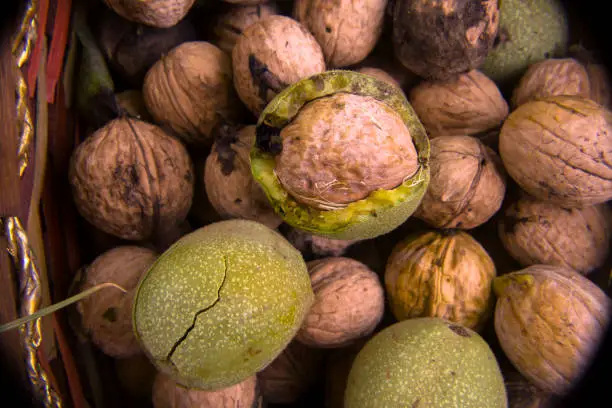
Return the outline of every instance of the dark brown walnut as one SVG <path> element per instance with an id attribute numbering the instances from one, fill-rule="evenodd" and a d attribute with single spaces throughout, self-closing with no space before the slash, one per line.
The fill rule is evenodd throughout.
<path id="1" fill-rule="evenodd" d="M 212 30 L 211 41 L 221 49 L 230 55 L 232 54 L 233 47 L 244 30 L 252 24 L 261 20 L 269 16 L 278 14 L 278 9 L 275 2 L 270 2 L 253 5 L 235 5 L 228 8 L 227 10 L 216 16 L 212 26 Z"/>
<path id="2" fill-rule="evenodd" d="M 608 69 L 605 65 L 596 63 L 588 63 L 585 65 L 589 76 L 590 88 L 590 99 L 609 109 L 612 107 L 611 101 L 612 91 L 612 86 Z"/>
<path id="3" fill-rule="evenodd" d="M 375 77 L 380 80 L 384 81 L 401 89 L 400 83 L 392 76 L 390 74 L 379 68 L 371 67 L 364 67 L 357 69 L 357 72 Z"/>
<path id="4" fill-rule="evenodd" d="M 311 234 L 302 230 L 290 227 L 286 237 L 292 245 L 298 249 L 306 257 L 317 257 L 315 258 L 331 256 L 336 257 L 344 255 L 350 246 L 359 241 L 357 240 L 342 240 L 332 239 L 317 235 Z"/>
<path id="5" fill-rule="evenodd" d="M 125 358 L 117 358 L 113 359 L 114 367 L 117 378 L 121 387 L 126 393 L 135 398 L 149 401 L 151 397 L 152 389 L 157 372 L 155 367 L 143 352 L 134 356 Z"/>
<path id="6" fill-rule="evenodd" d="M 157 253 L 149 249 L 136 246 L 121 246 L 112 249 L 98 256 L 89 266 L 84 269 L 84 281 L 80 288 L 83 291 L 103 283 L 109 282 L 118 285 L 126 291 L 125 293 L 118 289 L 110 288 L 99 291 L 77 303 L 77 309 L 80 313 L 82 326 L 85 332 L 89 334 L 93 343 L 107 355 L 118 358 L 134 356 L 142 352 L 139 343 L 133 333 L 132 320 L 132 305 L 136 288 L 141 278 L 158 257 Z"/>
<path id="7" fill-rule="evenodd" d="M 224 2 L 232 4 L 243 5 L 252 5 L 265 4 L 269 2 L 269 0 L 223 0 Z"/>
<path id="8" fill-rule="evenodd" d="M 169 377 L 163 373 L 159 372 L 156 377 L 153 386 L 152 400 L 153 408 L 189 408 L 193 407 L 202 408 L 236 408 L 240 407 L 249 408 L 254 407 L 258 398 L 257 380 L 256 376 L 249 377 L 243 381 L 230 387 L 214 391 L 206 391 L 195 389 L 189 389 L 177 384 Z"/>
<path id="9" fill-rule="evenodd" d="M 474 70 L 447 81 L 424 81 L 412 88 L 409 94 L 409 100 L 431 138 L 452 135 L 475 135 L 496 129 L 502 124 L 509 112 L 509 107 L 495 83 L 480 71 Z"/>
<path id="10" fill-rule="evenodd" d="M 292 404 L 299 400 L 303 395 L 307 393 L 317 380 L 318 375 L 323 367 L 324 359 L 323 351 L 319 349 L 308 347 L 296 341 L 292 341 L 284 351 L 264 369 L 257 374 L 262 396 L 268 403 L 277 404 Z"/>
<path id="11" fill-rule="evenodd" d="M 326 67 L 322 50 L 316 40 L 305 27 L 296 21 L 288 17 L 277 15 L 267 17 L 247 27 L 237 41 L 232 51 L 232 60 L 234 80 L 234 85 L 242 102 L 247 106 L 254 115 L 258 116 L 267 104 L 285 87 L 309 76 L 325 71 Z"/>
<path id="12" fill-rule="evenodd" d="M 355 0 L 351 1 L 333 0 L 296 0 L 294 4 L 293 17 L 308 28 L 321 46 L 324 54 L 326 63 L 329 68 L 335 68 L 344 67 L 361 62 L 371 52 L 381 36 L 383 27 L 387 0 Z"/>
<path id="13" fill-rule="evenodd" d="M 73 152 L 70 163 L 69 176 L 74 201 L 79 212 L 86 220 L 100 230 L 127 240 L 145 240 L 156 234 L 162 234 L 184 221 L 192 203 L 194 181 L 192 163 L 187 151 L 182 143 L 156 126 L 136 119 L 120 118 L 112 121 L 85 139 Z"/>
<path id="14" fill-rule="evenodd" d="M 125 113 L 143 121 L 152 122 L 152 118 L 149 112 L 147 111 L 142 94 L 141 90 L 128 90 L 120 93 L 116 94 L 116 101 L 119 106 L 120 114 Z"/>
<path id="15" fill-rule="evenodd" d="M 184 18 L 194 4 L 196 0 L 149 0 L 145 1 L 141 0 L 103 0 L 107 5 L 119 15 L 127 20 L 155 27 L 165 28 L 174 26 Z"/>
<path id="16" fill-rule="evenodd" d="M 404 66 L 423 78 L 441 80 L 478 68 L 484 61 L 492 47 L 499 28 L 499 19 L 498 0 L 396 0 L 392 7 L 393 42 L 396 55 Z"/>
<path id="17" fill-rule="evenodd" d="M 358 339 L 370 335 L 374 330 L 382 318 L 385 304 L 383 288 L 378 276 L 364 264 L 351 258 L 341 257 L 329 257 L 307 263 L 315 297 L 315 301 L 296 336 L 296 340 L 308 346 L 322 348 L 334 348 L 346 346 Z"/>
<path id="18" fill-rule="evenodd" d="M 342 93 L 338 93 L 331 96 L 320 98 L 306 104 L 292 121 L 281 130 L 283 149 L 276 157 L 275 173 L 283 187 L 299 202 L 321 210 L 341 207 L 349 203 L 366 198 L 372 192 L 378 189 L 393 189 L 414 174 L 418 168 L 416 149 L 409 131 L 399 114 L 385 104 L 371 97 Z M 363 143 L 374 139 L 376 143 Z"/>
<path id="19" fill-rule="evenodd" d="M 610 251 L 610 241 L 612 237 L 612 212 L 606 204 L 569 209 L 529 197 L 524 196 L 514 202 L 505 210 L 504 217 L 500 218 L 499 227 L 500 237 L 507 251 L 524 267 L 536 264 L 547 264 L 567 267 L 586 274 L 603 265 Z"/>
<path id="20" fill-rule="evenodd" d="M 277 228 L 282 222 L 281 218 L 277 216 L 260 186 L 252 177 L 249 156 L 251 148 L 255 141 L 255 126 L 251 125 L 240 128 L 225 124 L 220 126 L 216 132 L 218 136 L 206 161 L 203 178 L 205 190 L 209 201 L 218 214 L 227 219 L 232 218 L 241 218 L 260 222 L 273 229 Z"/>
<path id="21" fill-rule="evenodd" d="M 210 43 L 202 41 L 184 43 L 173 49 L 152 66 L 145 76 L 143 94 L 147 108 L 157 123 L 165 125 L 174 130 L 180 138 L 192 145 L 210 146 L 213 142 L 212 131 L 223 119 L 231 121 L 237 118 L 240 112 L 237 107 L 238 101 L 233 89 L 231 61 L 227 54 Z"/>
<path id="22" fill-rule="evenodd" d="M 573 208 L 597 204 L 612 199 L 612 112 L 590 100 L 573 96 L 554 96 L 528 102 L 520 106 L 508 116 L 502 127 L 499 138 L 499 150 L 501 158 L 508 173 L 523 190 L 536 198 L 554 203 L 567 208 Z"/>
<path id="23" fill-rule="evenodd" d="M 429 186 L 414 216 L 437 228 L 451 228 L 472 229 L 487 222 L 501 207 L 506 192 L 506 175 L 498 155 L 473 136 L 445 136 L 431 140 L 430 172 L 431 177 Z"/>

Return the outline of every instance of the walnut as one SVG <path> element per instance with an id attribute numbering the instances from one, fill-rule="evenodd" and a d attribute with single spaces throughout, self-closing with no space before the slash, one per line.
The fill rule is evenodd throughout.
<path id="1" fill-rule="evenodd" d="M 185 219 L 191 205 L 193 194 L 193 172 L 191 160 L 184 145 L 157 126 L 136 119 L 120 118 L 112 121 L 85 139 L 73 152 L 70 163 L 69 176 L 74 201 L 79 212 L 88 222 L 105 232 L 127 240 L 145 240 L 156 234 L 170 230 Z"/>
<path id="2" fill-rule="evenodd" d="M 431 179 L 428 188 L 414 216 L 437 228 L 453 228 L 472 229 L 487 222 L 500 208 L 506 192 L 506 175 L 498 155 L 491 149 L 472 136 L 449 136 L 436 138 L 431 141 L 430 171 Z"/>
<path id="3" fill-rule="evenodd" d="M 92 342 L 106 354 L 113 357 L 128 357 L 136 355 L 142 352 L 138 341 L 134 335 L 132 325 L 132 305 L 136 288 L 141 278 L 158 257 L 157 253 L 149 249 L 136 246 L 121 246 L 112 249 L 98 256 L 84 271 L 84 281 L 80 288 L 83 291 L 106 282 L 111 282 L 120 286 L 127 291 L 126 293 L 114 288 L 103 289 L 80 301 L 76 306 L 81 316 L 81 323 L 86 333 L 90 335 Z"/>
<path id="4" fill-rule="evenodd" d="M 383 70 L 379 68 L 371 67 L 362 67 L 356 71 L 364 74 L 373 76 L 379 79 L 397 87 L 401 89 L 400 83 L 392 76 Z"/>
<path id="5" fill-rule="evenodd" d="M 145 1 L 141 0 L 103 0 L 109 7 L 122 17 L 128 20 L 139 23 L 155 27 L 165 28 L 174 26 L 186 16 L 195 2 L 195 0 L 149 0 Z"/>
<path id="6" fill-rule="evenodd" d="M 223 119 L 230 120 L 237 118 L 239 113 L 236 109 L 237 98 L 233 90 L 231 61 L 227 54 L 208 42 L 197 41 L 184 43 L 173 49 L 152 66 L 145 76 L 143 94 L 147 108 L 158 123 L 167 125 L 175 131 L 177 135 L 190 144 L 209 145 L 213 142 L 211 134 L 212 129 Z"/>
<path id="7" fill-rule="evenodd" d="M 294 4 L 293 17 L 310 30 L 322 48 L 327 66 L 331 68 L 345 67 L 361 62 L 373 49 L 382 33 L 385 11 L 387 0 L 355 0 L 351 1 L 333 0 L 296 0 Z"/>
<path id="8" fill-rule="evenodd" d="M 304 78 L 326 70 L 322 49 L 313 36 L 298 22 L 288 17 L 277 15 L 267 17 L 247 27 L 236 43 L 232 51 L 232 61 L 235 87 L 243 103 L 257 116 L 274 96 L 287 86 Z"/>
<path id="9" fill-rule="evenodd" d="M 290 404 L 296 402 L 315 382 L 324 363 L 322 350 L 308 347 L 296 341 L 292 341 L 284 351 L 269 365 L 257 374 L 261 390 L 261 394 L 265 398 L 267 402 L 274 404 Z"/>
<path id="10" fill-rule="evenodd" d="M 382 318 L 384 310 L 384 292 L 378 276 L 365 265 L 358 261 L 343 257 L 329 257 L 307 263 L 315 296 L 315 301 L 296 336 L 296 339 L 306 345 L 322 348 L 333 348 L 345 346 L 360 338 L 364 337 L 372 333 Z"/>
<path id="11" fill-rule="evenodd" d="M 203 179 L 206 192 L 209 201 L 218 214 L 225 218 L 242 218 L 260 222 L 273 229 L 277 228 L 283 222 L 275 213 L 259 184 L 252 178 L 249 155 L 251 147 L 255 141 L 255 125 L 250 125 L 239 129 L 235 126 L 223 125 L 218 130 L 219 136 L 213 145 L 212 150 L 206 160 Z"/>
<path id="12" fill-rule="evenodd" d="M 611 102 L 612 88 L 609 72 L 607 67 L 601 64 L 595 63 L 588 63 L 585 65 L 588 73 L 590 85 L 590 99 L 591 99 L 608 109 L 612 108 Z"/>
<path id="13" fill-rule="evenodd" d="M 359 240 L 343 240 L 327 238 L 323 236 L 315 235 L 299 229 L 294 228 L 290 228 L 286 236 L 290 243 L 300 251 L 304 257 L 325 257 L 330 256 L 337 257 L 343 255 L 349 247 Z"/>
<path id="14" fill-rule="evenodd" d="M 147 111 L 141 91 L 137 90 L 127 90 L 120 93 L 116 94 L 116 101 L 120 108 L 129 114 L 138 119 L 142 120 L 146 122 L 152 122 L 152 118 L 149 112 Z"/>
<path id="15" fill-rule="evenodd" d="M 446 81 L 424 81 L 413 88 L 409 94 L 409 99 L 431 138 L 449 135 L 474 135 L 492 130 L 501 126 L 509 111 L 508 105 L 498 88 L 493 81 L 477 70 L 473 70 L 460 76 L 455 79 Z"/>
<path id="16" fill-rule="evenodd" d="M 610 251 L 610 241 L 612 237 L 612 211 L 604 204 L 589 206 L 579 209 L 566 209 L 550 203 L 541 201 L 525 195 L 508 206 L 499 222 L 499 233 L 506 250 L 524 267 L 536 264 L 546 264 L 567 267 L 586 274 L 603 265 Z"/>
<path id="17" fill-rule="evenodd" d="M 269 2 L 269 0 L 223 0 L 224 2 L 232 4 L 243 5 L 254 5 L 265 4 Z"/>
<path id="18" fill-rule="evenodd" d="M 193 407 L 204 408 L 222 408 L 253 407 L 258 396 L 257 385 L 257 380 L 256 376 L 252 376 L 237 384 L 226 388 L 214 391 L 207 391 L 185 388 L 177 384 L 169 377 L 163 373 L 159 372 L 156 377 L 153 386 L 153 394 L 152 396 L 153 408 L 189 408 Z"/>

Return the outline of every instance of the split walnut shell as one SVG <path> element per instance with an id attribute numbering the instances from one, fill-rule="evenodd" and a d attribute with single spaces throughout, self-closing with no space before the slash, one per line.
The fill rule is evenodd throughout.
<path id="1" fill-rule="evenodd" d="M 107 5 L 119 15 L 127 20 L 155 27 L 165 28 L 174 26 L 186 16 L 196 1 L 194 0 L 104 0 Z"/>
<path id="2" fill-rule="evenodd" d="M 527 268 L 496 278 L 494 288 L 497 298 L 495 313 L 495 332 L 505 354 L 521 374 L 544 391 L 562 395 L 572 388 L 581 377 L 593 358 L 609 322 L 612 303 L 603 291 L 592 282 L 575 271 L 564 267 L 544 265 L 534 265 Z"/>
<path id="3" fill-rule="evenodd" d="M 277 228 L 282 222 L 281 218 L 275 213 L 260 186 L 253 178 L 251 171 L 249 153 L 255 141 L 255 125 L 246 126 L 241 129 L 228 125 L 221 125 L 218 130 L 219 136 L 213 145 L 211 152 L 207 157 L 204 169 L 204 186 L 208 200 L 217 213 L 226 219 L 231 218 L 242 218 L 260 222 L 272 229 Z"/>
<path id="4" fill-rule="evenodd" d="M 399 321 L 421 317 L 438 317 L 478 331 L 490 316 L 493 306 L 492 282 L 496 275 L 495 265 L 486 250 L 469 234 L 459 231 L 427 231 L 412 234 L 394 247 L 386 265 L 384 282 L 393 314 Z"/>
<path id="5" fill-rule="evenodd" d="M 501 207 L 505 195 L 506 185 L 506 176 L 501 161 L 495 152 L 477 139 L 469 136 L 448 136 L 436 138 L 431 141 L 431 179 L 427 190 L 420 205 L 415 212 L 414 216 L 437 228 L 453 228 L 472 229 L 487 222 Z"/>
<path id="6" fill-rule="evenodd" d="M 84 281 L 80 289 L 84 291 L 102 283 L 110 282 L 120 286 L 126 293 L 115 288 L 104 289 L 95 293 L 79 302 L 76 307 L 81 316 L 81 323 L 85 331 L 90 335 L 92 342 L 106 354 L 116 358 L 130 357 L 141 353 L 141 348 L 133 333 L 131 314 L 135 290 L 140 279 L 157 258 L 158 254 L 150 249 L 134 246 L 120 246 L 112 249 L 98 256 L 84 271 Z"/>
<path id="7" fill-rule="evenodd" d="M 396 0 L 392 7 L 393 42 L 396 55 L 404 66 L 425 79 L 444 80 L 479 67 L 484 61 L 492 47 L 499 28 L 499 19 L 498 0 L 463 0 L 459 1 L 447 0 L 436 1 L 424 0 Z"/>
<path id="8" fill-rule="evenodd" d="M 295 0 L 293 12 L 294 18 L 308 28 L 321 46 L 324 54 L 326 63 L 329 68 L 345 67 L 361 62 L 371 52 L 381 36 L 383 27 L 387 0 L 360 0 L 348 1 L 336 0 L 332 1 L 324 0 Z"/>
<path id="9" fill-rule="evenodd" d="M 242 102 L 247 106 L 254 115 L 259 116 L 265 107 L 278 93 L 289 85 L 309 76 L 322 72 L 326 69 L 323 53 L 319 44 L 306 28 L 296 21 L 288 17 L 277 15 L 267 17 L 247 27 L 238 39 L 232 51 L 232 61 L 234 80 L 234 85 Z"/>
<path id="10" fill-rule="evenodd" d="M 364 264 L 351 258 L 339 257 L 330 257 L 308 262 L 308 267 L 312 285 L 315 296 L 315 300 L 296 336 L 296 340 L 311 347 L 328 348 L 344 347 L 357 339 L 367 336 L 372 333 L 382 318 L 384 311 L 384 291 L 377 275 Z"/>
<path id="11" fill-rule="evenodd" d="M 612 238 L 612 211 L 604 204 L 571 209 L 564 208 L 525 196 L 511 204 L 506 210 L 499 224 L 499 234 L 506 250 L 524 267 L 536 264 L 557 265 L 573 269 L 585 275 L 603 265 L 610 251 L 610 242 Z"/>
<path id="12" fill-rule="evenodd" d="M 507 172 L 523 190 L 538 199 L 551 202 L 567 208 L 579 207 L 597 204 L 612 199 L 612 112 L 590 100 L 573 96 L 555 96 L 528 102 L 520 106 L 512 112 L 502 126 L 499 138 L 499 152 Z"/>
<path id="13" fill-rule="evenodd" d="M 70 163 L 69 176 L 74 201 L 80 214 L 95 227 L 109 234 L 128 240 L 145 240 L 158 233 L 164 233 L 184 221 L 192 203 L 194 182 L 192 163 L 184 145 L 157 126 L 136 119 L 120 118 L 110 122 L 83 141 L 73 152 Z"/>
<path id="14" fill-rule="evenodd" d="M 209 145 L 213 143 L 211 131 L 222 119 L 231 120 L 237 117 L 236 105 L 238 101 L 233 89 L 231 60 L 223 51 L 208 42 L 196 41 L 184 43 L 173 49 L 152 66 L 145 76 L 143 94 L 147 108 L 157 123 L 166 125 L 175 131 L 179 137 L 189 144 Z"/>
<path id="15" fill-rule="evenodd" d="M 409 95 L 409 99 L 431 138 L 453 135 L 477 135 L 500 127 L 508 115 L 509 107 L 495 83 L 478 70 L 473 70 L 448 81 L 424 81 L 412 88 Z"/>

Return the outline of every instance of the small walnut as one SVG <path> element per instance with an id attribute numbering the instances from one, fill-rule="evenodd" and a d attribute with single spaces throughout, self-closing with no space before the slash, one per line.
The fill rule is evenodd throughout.
<path id="1" fill-rule="evenodd" d="M 326 69 L 322 50 L 319 44 L 306 28 L 296 21 L 288 17 L 278 15 L 267 17 L 247 27 L 237 41 L 232 51 L 232 61 L 235 87 L 241 99 L 254 115 L 258 116 L 267 104 L 278 93 L 287 86 L 309 76 L 322 72 Z"/>
<path id="2" fill-rule="evenodd" d="M 270 403 L 277 404 L 290 404 L 296 402 L 315 382 L 324 363 L 322 350 L 308 347 L 296 341 L 292 341 L 284 351 L 269 365 L 257 375 L 260 386 L 262 396 Z"/>
<path id="3" fill-rule="evenodd" d="M 146 240 L 154 234 L 168 231 L 185 219 L 191 205 L 193 194 L 193 170 L 191 160 L 183 144 L 156 126 L 137 119 L 120 118 L 112 121 L 85 139 L 73 152 L 70 164 L 69 175 L 74 201 L 79 212 L 88 222 L 105 232 L 127 240 Z"/>
<path id="4" fill-rule="evenodd" d="M 497 153 L 472 136 L 449 136 L 435 138 L 431 142 L 430 171 L 431 177 L 428 189 L 414 215 L 418 218 L 437 228 L 451 228 L 472 229 L 487 222 L 501 207 L 505 195 L 506 185 L 506 175 Z"/>
<path id="5" fill-rule="evenodd" d="M 418 116 L 422 122 L 431 138 L 450 135 L 474 135 L 492 130 L 501 126 L 509 111 L 508 105 L 495 83 L 479 71 L 474 70 L 447 81 L 424 81 L 413 88 L 409 94 L 409 99 Z"/>
<path id="6" fill-rule="evenodd" d="M 576 209 L 566 209 L 553 204 L 537 200 L 526 195 L 513 203 L 505 210 L 504 217 L 500 219 L 499 228 L 500 237 L 507 251 L 524 267 L 536 264 L 547 264 L 567 267 L 586 274 L 603 265 L 610 251 L 610 241 L 612 237 L 612 211 L 604 204 Z"/>
<path id="7" fill-rule="evenodd" d="M 139 119 L 147 122 L 151 122 L 152 118 L 150 114 L 147 110 L 144 101 L 141 91 L 137 90 L 129 90 L 116 94 L 116 100 L 119 107 L 129 114 Z"/>
<path id="8" fill-rule="evenodd" d="M 145 1 L 141 0 L 104 0 L 107 5 L 118 14 L 124 18 L 131 21 L 155 27 L 165 28 L 174 26 L 186 16 L 195 2 L 195 0 L 149 0 Z"/>
<path id="9" fill-rule="evenodd" d="M 145 354 L 141 353 L 131 357 L 121 358 L 115 358 L 113 362 L 116 375 L 122 389 L 131 396 L 143 400 L 150 400 L 152 391 L 153 383 L 157 374 L 157 370 Z"/>
<path id="10" fill-rule="evenodd" d="M 331 256 L 336 257 L 343 255 L 349 247 L 359 240 L 340 240 L 327 238 L 322 236 L 314 235 L 296 228 L 290 228 L 290 229 L 286 236 L 290 243 L 300 251 L 304 257 L 309 257 L 313 256 L 318 258 Z"/>
<path id="11" fill-rule="evenodd" d="M 382 69 L 373 67 L 363 67 L 359 69 L 358 68 L 357 72 L 368 75 L 372 76 L 380 80 L 384 81 L 401 89 L 401 85 L 396 79 Z"/>
<path id="12" fill-rule="evenodd" d="M 194 389 L 187 389 L 177 384 L 168 376 L 160 372 L 156 377 L 153 386 L 153 391 L 152 400 L 154 408 L 189 408 L 193 407 L 204 408 L 222 408 L 253 407 L 258 396 L 257 385 L 257 380 L 256 376 L 252 376 L 237 384 L 220 390 L 212 391 L 205 391 Z"/>
<path id="13" fill-rule="evenodd" d="M 276 215 L 263 191 L 257 182 L 252 178 L 249 155 L 251 148 L 255 141 L 255 125 L 246 126 L 241 129 L 228 125 L 221 125 L 218 130 L 218 136 L 206 161 L 204 172 L 204 185 L 208 199 L 215 211 L 225 218 L 242 218 L 260 222 L 273 229 L 277 228 L 282 223 L 282 219 Z"/>
<path id="14" fill-rule="evenodd" d="M 350 1 L 334 0 L 296 0 L 294 4 L 294 18 L 308 28 L 321 46 L 324 54 L 326 63 L 329 68 L 345 67 L 361 62 L 373 49 L 381 35 L 384 21 L 387 0 L 354 0 Z"/>
<path id="15" fill-rule="evenodd" d="M 358 261 L 343 257 L 330 257 L 307 263 L 315 296 L 315 301 L 295 338 L 306 345 L 323 348 L 333 348 L 346 346 L 356 340 L 372 333 L 382 318 L 384 310 L 384 292 L 377 274 L 372 271 L 365 265 Z"/>
<path id="16" fill-rule="evenodd" d="M 213 142 L 211 134 L 213 128 L 223 119 L 232 120 L 238 117 L 239 112 L 236 108 L 237 98 L 233 90 L 231 61 L 227 54 L 208 42 L 198 41 L 184 43 L 173 49 L 165 56 L 151 67 L 145 76 L 143 94 L 148 109 L 158 124 L 166 124 L 176 132 L 179 137 L 191 144 L 209 145 Z"/>
<path id="17" fill-rule="evenodd" d="M 158 257 L 157 253 L 149 249 L 136 246 L 121 246 L 112 249 L 98 256 L 85 270 L 84 282 L 81 286 L 82 291 L 103 283 L 109 282 L 117 284 L 127 291 L 126 293 L 114 288 L 103 289 L 80 301 L 76 306 L 80 314 L 83 328 L 90 335 L 92 342 L 106 354 L 113 357 L 129 357 L 141 353 L 141 348 L 133 333 L 132 322 L 132 306 L 135 290 L 141 278 Z"/>

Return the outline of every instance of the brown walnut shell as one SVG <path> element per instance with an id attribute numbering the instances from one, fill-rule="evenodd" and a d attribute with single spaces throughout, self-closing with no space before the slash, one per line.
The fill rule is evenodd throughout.
<path id="1" fill-rule="evenodd" d="M 73 152 L 70 163 L 69 176 L 74 201 L 79 212 L 87 221 L 106 233 L 128 240 L 145 240 L 156 234 L 171 230 L 185 219 L 191 205 L 193 194 L 193 170 L 191 160 L 184 145 L 157 126 L 136 119 L 120 118 L 112 121 L 85 139 Z"/>
<path id="2" fill-rule="evenodd" d="M 155 27 L 165 28 L 174 26 L 184 18 L 196 1 L 194 0 L 103 0 L 107 5 L 119 15 L 127 20 Z"/>
<path id="3" fill-rule="evenodd" d="M 269 2 L 269 0 L 223 0 L 224 2 L 232 4 L 241 5 L 253 5 L 264 4 Z"/>
<path id="4" fill-rule="evenodd" d="M 612 85 L 608 68 L 604 64 L 590 63 L 586 63 L 586 69 L 589 75 L 590 89 L 590 99 L 591 99 L 608 109 L 612 108 L 611 102 L 612 90 Z"/>
<path id="5" fill-rule="evenodd" d="M 520 106 L 508 116 L 502 127 L 499 138 L 499 152 L 507 172 L 523 190 L 538 199 L 551 202 L 567 208 L 580 207 L 602 203 L 612 198 L 612 112 L 590 100 L 573 96 L 554 96 L 528 102 Z"/>
<path id="6" fill-rule="evenodd" d="M 428 189 L 414 215 L 418 218 L 437 228 L 451 228 L 472 229 L 487 222 L 501 207 L 505 195 L 506 185 L 506 176 L 501 161 L 495 152 L 477 139 L 469 136 L 449 136 L 436 138 L 431 141 L 430 171 L 431 177 Z"/>

